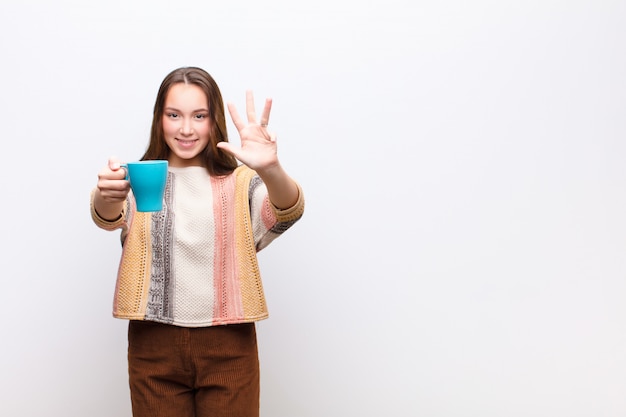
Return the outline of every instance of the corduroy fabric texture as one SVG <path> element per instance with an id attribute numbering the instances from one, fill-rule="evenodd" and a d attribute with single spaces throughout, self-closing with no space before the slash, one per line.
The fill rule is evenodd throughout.
<path id="1" fill-rule="evenodd" d="M 133 417 L 259 417 L 260 377 L 255 325 L 251 323 L 200 328 L 187 328 L 146 321 L 130 321 L 128 336 L 129 341 L 128 356 Z"/>

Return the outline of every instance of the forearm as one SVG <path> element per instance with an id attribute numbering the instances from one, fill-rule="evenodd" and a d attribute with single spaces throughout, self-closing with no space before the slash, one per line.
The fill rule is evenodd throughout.
<path id="1" fill-rule="evenodd" d="M 262 170 L 258 170 L 257 172 L 267 187 L 269 199 L 270 199 L 271 203 L 279 209 L 286 209 L 295 205 L 299 197 L 299 190 L 297 185 L 293 179 L 286 173 L 280 164 L 278 164 L 272 167 Z"/>
<path id="2" fill-rule="evenodd" d="M 122 213 L 124 206 L 124 201 L 108 201 L 104 198 L 100 192 L 97 188 L 94 193 L 93 200 L 94 209 L 98 215 L 104 220 L 113 221 L 119 218 Z"/>

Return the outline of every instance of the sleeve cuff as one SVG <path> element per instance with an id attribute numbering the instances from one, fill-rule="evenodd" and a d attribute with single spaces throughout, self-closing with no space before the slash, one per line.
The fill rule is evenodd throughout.
<path id="1" fill-rule="evenodd" d="M 304 210 L 305 203 L 302 188 L 296 181 L 296 185 L 298 190 L 298 199 L 292 207 L 284 209 L 280 209 L 270 203 L 271 204 L 278 222 L 288 222 L 297 220 L 302 217 Z"/>
<path id="2" fill-rule="evenodd" d="M 97 212 L 94 205 L 95 189 L 91 191 L 90 202 L 90 210 L 92 219 L 97 226 L 103 229 L 108 230 L 113 230 L 118 229 L 123 227 L 126 221 L 126 205 L 123 206 L 122 212 L 118 218 L 114 220 L 107 220 L 101 217 Z"/>

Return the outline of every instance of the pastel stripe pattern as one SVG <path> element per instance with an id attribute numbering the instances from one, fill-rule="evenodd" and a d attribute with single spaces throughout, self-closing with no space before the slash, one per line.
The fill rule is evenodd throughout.
<path id="1" fill-rule="evenodd" d="M 106 230 L 120 229 L 123 247 L 115 290 L 113 317 L 135 320 L 149 320 L 189 327 L 197 327 L 257 321 L 269 317 L 256 253 L 268 245 L 302 217 L 304 210 L 304 198 L 299 184 L 299 201 L 289 209 L 279 210 L 270 203 L 265 185 L 254 171 L 242 165 L 230 175 L 223 177 L 210 177 L 204 168 L 198 167 L 170 169 L 163 211 L 155 213 L 137 213 L 131 193 L 120 219 L 110 222 L 100 218 L 93 208 L 93 192 L 92 196 L 91 215 L 96 225 Z M 197 198 L 189 198 L 198 192 Z"/>

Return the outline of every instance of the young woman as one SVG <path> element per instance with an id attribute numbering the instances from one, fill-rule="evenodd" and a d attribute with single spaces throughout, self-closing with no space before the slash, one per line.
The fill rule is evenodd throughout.
<path id="1" fill-rule="evenodd" d="M 111 158 L 99 174 L 97 186 L 92 193 L 91 214 L 96 225 L 106 230 L 120 229 L 123 248 L 116 285 L 113 312 L 115 317 L 129 320 L 129 376 L 134 417 L 177 416 L 259 416 L 259 366 L 254 322 L 268 317 L 256 254 L 300 219 L 305 208 L 301 187 L 283 170 L 277 156 L 276 135 L 268 129 L 272 101 L 268 99 L 260 116 L 256 114 L 252 92 L 246 92 L 247 123 L 240 117 L 235 107 L 229 104 L 228 109 L 241 138 L 241 148 L 228 143 L 223 101 L 218 86 L 210 75 L 200 68 L 186 67 L 172 71 L 162 82 L 156 99 L 149 145 L 142 160 L 168 160 L 169 170 L 163 208 L 160 212 L 145 213 L 136 211 L 125 170 L 117 159 Z"/>

